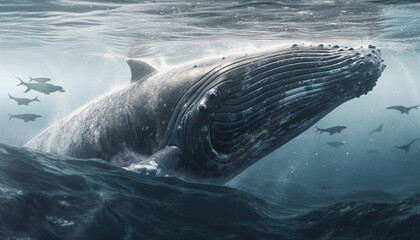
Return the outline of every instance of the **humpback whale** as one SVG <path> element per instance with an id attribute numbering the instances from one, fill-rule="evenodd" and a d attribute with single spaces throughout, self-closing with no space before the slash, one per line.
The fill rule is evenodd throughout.
<path id="1" fill-rule="evenodd" d="M 53 92 L 59 91 L 60 92 L 65 92 L 65 91 L 61 86 L 57 86 L 52 84 L 46 83 L 29 83 L 25 82 L 19 78 L 16 78 L 21 82 L 17 86 L 23 85 L 27 87 L 26 91 L 24 93 L 31 91 L 29 90 L 34 90 L 48 95 L 49 94 Z"/>
<path id="2" fill-rule="evenodd" d="M 46 129 L 30 140 L 25 146 L 49 152 L 83 158 L 100 158 L 119 166 L 160 176 L 168 174 L 189 181 L 202 181 L 210 183 L 223 183 L 229 180 L 260 159 L 296 137 L 342 103 L 368 93 L 375 85 L 385 67 L 382 60 L 380 51 L 373 46 L 362 48 L 351 48 L 335 46 L 309 46 L 293 45 L 292 47 L 272 49 L 193 63 L 163 71 L 159 71 L 140 60 L 128 59 L 132 74 L 132 83 L 92 101 Z"/>
<path id="3" fill-rule="evenodd" d="M 40 101 L 37 96 L 33 99 L 23 98 L 18 98 L 14 97 L 9 94 L 7 95 L 9 95 L 9 99 L 12 99 L 17 102 L 17 105 L 24 105 L 28 106 L 29 103 L 36 101 L 40 102 Z"/>
<path id="4" fill-rule="evenodd" d="M 331 135 L 335 134 L 336 133 L 341 133 L 342 130 L 348 128 L 345 126 L 336 126 L 332 127 L 323 129 L 316 127 L 315 128 L 317 129 L 316 132 L 321 132 L 318 134 L 323 134 L 321 133 L 326 132 L 330 134 Z"/>
<path id="5" fill-rule="evenodd" d="M 15 115 L 9 114 L 9 120 L 12 120 L 10 119 L 15 118 L 23 120 L 25 122 L 31 121 L 35 121 L 36 118 L 42 117 L 42 116 L 34 114 L 19 114 Z"/>

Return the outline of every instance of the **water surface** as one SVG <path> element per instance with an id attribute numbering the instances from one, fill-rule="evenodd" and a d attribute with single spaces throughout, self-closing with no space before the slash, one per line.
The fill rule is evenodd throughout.
<path id="1" fill-rule="evenodd" d="M 0 142 L 4 143 L 0 147 L 0 237 L 5 238 L 58 239 L 137 239 L 141 238 L 240 239 L 246 237 L 259 239 L 420 239 L 417 228 L 419 224 L 420 144 L 414 144 L 408 153 L 394 148 L 420 136 L 420 111 L 413 109 L 408 116 L 385 108 L 392 105 L 420 105 L 420 27 L 420 4 L 413 1 L 197 1 L 49 1 L 1 0 L 0 8 Z M 220 57 L 235 52 L 251 52 L 260 48 L 276 46 L 290 46 L 295 43 L 316 44 L 335 44 L 352 47 L 373 44 L 382 50 L 387 67 L 375 88 L 367 95 L 344 104 L 315 125 L 321 127 L 344 125 L 348 127 L 341 135 L 319 135 L 311 129 L 252 166 L 225 186 L 214 186 L 186 183 L 173 178 L 151 178 L 116 168 L 98 159 L 85 160 L 47 154 L 18 147 L 44 128 L 96 97 L 129 82 L 130 72 L 124 59 L 128 57 L 143 58 L 159 69 L 212 56 Z M 32 92 L 24 94 L 15 77 L 51 77 L 53 83 L 65 87 L 65 94 L 42 95 Z M 8 114 L 33 113 L 43 115 L 36 122 L 24 123 L 15 119 L 8 121 Z M 7 93 L 20 97 L 39 97 L 41 101 L 26 107 L 9 100 Z M 327 145 L 331 141 L 345 141 L 345 145 L 338 150 Z M 368 134 L 382 123 L 384 127 L 380 134 Z"/>

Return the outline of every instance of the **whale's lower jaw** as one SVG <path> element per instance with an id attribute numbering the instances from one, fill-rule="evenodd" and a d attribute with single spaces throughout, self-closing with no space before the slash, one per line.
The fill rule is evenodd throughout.
<path id="1" fill-rule="evenodd" d="M 183 120 L 181 138 L 188 140 L 179 144 L 185 155 L 183 172 L 190 172 L 191 178 L 202 179 L 212 182 L 224 182 L 232 178 L 257 161 L 302 133 L 342 103 L 365 94 L 371 90 L 384 69 L 379 51 L 372 46 L 365 49 L 359 49 L 332 47 L 306 47 L 298 46 L 284 51 L 266 55 L 260 59 L 253 58 L 249 63 L 244 59 L 233 71 L 231 65 L 212 71 L 221 72 L 230 77 L 220 77 L 220 81 L 214 80 L 207 88 L 207 92 L 200 97 L 187 114 L 190 118 Z"/>
<path id="2" fill-rule="evenodd" d="M 179 174 L 174 174 L 185 180 L 196 182 L 203 182 L 222 184 L 230 180 L 256 162 L 295 138 L 308 129 L 342 103 L 332 102 L 327 101 L 318 101 L 320 108 L 312 107 L 306 107 L 296 108 L 294 113 L 291 106 L 289 111 L 284 113 L 285 118 L 280 117 L 271 119 L 261 125 L 271 125 L 268 128 L 260 127 L 243 135 L 239 142 L 232 147 L 227 147 L 220 153 L 213 150 L 210 156 L 206 156 L 201 159 L 195 159 L 195 162 L 206 162 L 207 168 L 202 167 L 188 166 L 180 170 Z M 216 142 L 213 139 L 212 143 Z"/>

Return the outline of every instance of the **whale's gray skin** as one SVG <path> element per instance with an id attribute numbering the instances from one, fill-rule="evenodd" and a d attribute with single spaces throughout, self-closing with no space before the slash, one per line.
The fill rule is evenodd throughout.
<path id="1" fill-rule="evenodd" d="M 7 95 L 9 95 L 9 99 L 12 99 L 17 102 L 17 105 L 24 105 L 28 106 L 28 104 L 35 101 L 40 102 L 40 101 L 37 96 L 33 99 L 23 98 L 18 98 L 14 97 L 9 94 Z"/>
<path id="2" fill-rule="evenodd" d="M 385 67 L 382 63 L 380 51 L 374 47 L 353 49 L 336 46 L 294 46 L 288 48 L 276 49 L 239 56 L 233 56 L 195 63 L 165 71 L 156 71 L 139 60 L 141 68 L 147 69 L 148 77 L 132 76 L 133 83 L 89 103 L 42 132 L 29 141 L 25 146 L 49 152 L 85 158 L 97 157 L 121 166 L 133 169 L 147 170 L 154 167 L 158 168 L 157 174 L 170 174 L 191 181 L 203 181 L 215 183 L 224 183 L 260 159 L 294 138 L 342 103 L 365 94 L 371 90 Z M 139 158 L 145 159 L 138 164 L 134 163 Z M 136 67 L 132 59 L 129 66 Z M 140 72 L 134 69 L 134 74 Z"/>
<path id="3" fill-rule="evenodd" d="M 43 77 L 39 78 L 35 78 L 29 77 L 31 79 L 29 80 L 30 82 L 34 81 L 40 83 L 45 83 L 49 81 L 52 81 L 50 80 L 52 79 Z"/>
<path id="4" fill-rule="evenodd" d="M 34 90 L 48 95 L 49 94 L 53 92 L 59 91 L 60 92 L 65 92 L 65 90 L 60 86 L 53 85 L 48 83 L 29 83 L 25 82 L 19 78 L 16 78 L 21 82 L 17 86 L 23 85 L 27 87 L 26 91 L 24 93 L 31 91 L 29 90 Z"/>
<path id="5" fill-rule="evenodd" d="M 403 150 L 407 153 L 409 150 L 412 144 L 420 139 L 420 138 L 417 138 L 413 140 L 409 143 L 404 145 L 398 146 L 394 146 L 398 149 Z"/>
<path id="6" fill-rule="evenodd" d="M 379 133 L 381 132 L 384 124 L 382 123 L 379 127 L 373 130 L 368 134 L 371 135 L 376 132 Z"/>
<path id="7" fill-rule="evenodd" d="M 25 122 L 31 121 L 35 121 L 36 118 L 42 117 L 42 116 L 34 114 L 19 114 L 15 115 L 9 114 L 9 120 L 11 120 L 13 118 L 21 119 Z"/>
<path id="8" fill-rule="evenodd" d="M 323 134 L 321 133 L 326 132 L 330 134 L 331 135 L 335 134 L 336 133 L 341 133 L 342 130 L 348 128 L 345 126 L 336 126 L 332 127 L 323 129 L 316 127 L 317 130 L 315 131 L 318 132 L 319 130 L 319 134 Z"/>
<path id="9" fill-rule="evenodd" d="M 385 108 L 387 109 L 391 109 L 395 110 L 400 111 L 401 114 L 409 114 L 409 111 L 412 109 L 417 109 L 418 106 L 420 106 L 420 105 L 417 105 L 411 107 L 407 107 L 399 105 L 397 106 L 392 106 Z"/>
<path id="10" fill-rule="evenodd" d="M 332 142 L 327 142 L 327 144 L 338 149 L 345 144 L 344 142 L 334 141 Z"/>

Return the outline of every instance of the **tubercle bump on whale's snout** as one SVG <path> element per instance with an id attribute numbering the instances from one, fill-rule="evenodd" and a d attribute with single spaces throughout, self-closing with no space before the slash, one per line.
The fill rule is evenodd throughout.
<path id="1" fill-rule="evenodd" d="M 315 48 L 322 49 L 327 49 L 332 50 L 343 53 L 343 55 L 356 56 L 352 59 L 355 60 L 358 58 L 362 60 L 361 62 L 358 62 L 361 66 L 365 64 L 368 66 L 378 66 L 377 70 L 380 70 L 380 74 L 387 66 L 383 64 L 384 60 L 382 58 L 381 50 L 376 48 L 374 45 L 368 45 L 367 49 L 362 46 L 359 48 L 355 48 L 344 46 L 346 47 L 341 47 L 338 45 L 329 45 L 325 46 L 324 44 L 320 44 Z M 292 47 L 293 48 L 305 47 L 304 44 L 300 45 L 296 44 L 293 44 Z M 308 45 L 311 47 L 313 45 Z"/>
<path id="2" fill-rule="evenodd" d="M 371 91 L 376 84 L 377 81 L 386 67 L 382 58 L 381 50 L 372 45 L 369 45 L 367 49 L 362 47 L 358 49 L 359 55 L 361 61 L 355 64 L 359 64 L 364 75 L 364 83 L 361 89 L 361 96 L 362 94 L 366 95 L 369 91 Z"/>
<path id="3" fill-rule="evenodd" d="M 382 63 L 385 61 L 382 58 L 380 49 L 376 49 L 376 47 L 372 45 L 369 45 L 367 50 L 362 50 L 362 53 L 365 53 L 360 57 L 364 60 L 359 64 L 365 64 L 368 66 L 373 66 L 371 71 L 377 71 L 375 72 L 378 76 L 378 78 L 386 67 L 386 65 Z"/>
<path id="4" fill-rule="evenodd" d="M 353 69 L 351 75 L 353 76 L 349 79 L 354 79 L 354 81 L 350 81 L 343 84 L 355 89 L 356 97 L 360 97 L 362 95 L 366 95 L 370 91 L 371 91 L 376 84 L 377 81 L 386 67 L 382 58 L 381 50 L 376 48 L 374 45 L 368 45 L 368 47 L 364 47 L 362 46 L 358 48 L 346 47 L 341 47 L 338 45 L 333 45 L 335 46 L 328 45 L 328 49 L 336 49 L 334 50 L 350 57 L 348 60 L 352 67 L 348 66 Z M 322 44 L 317 47 L 321 48 L 325 48 Z"/>
<path id="5" fill-rule="evenodd" d="M 344 77 L 342 82 L 337 84 L 341 92 L 352 89 L 354 91 L 347 91 L 346 95 L 348 99 L 360 96 L 366 94 L 373 89 L 378 79 L 386 67 L 382 58 L 381 50 L 376 48 L 373 44 L 366 47 L 361 46 L 357 48 L 335 45 L 326 45 L 322 44 L 315 46 L 309 45 L 309 47 L 302 45 L 295 44 L 290 47 L 298 51 L 304 49 L 310 49 L 310 51 L 318 50 L 340 55 L 348 64 L 341 65 L 337 71 L 347 72 L 347 75 Z"/>

